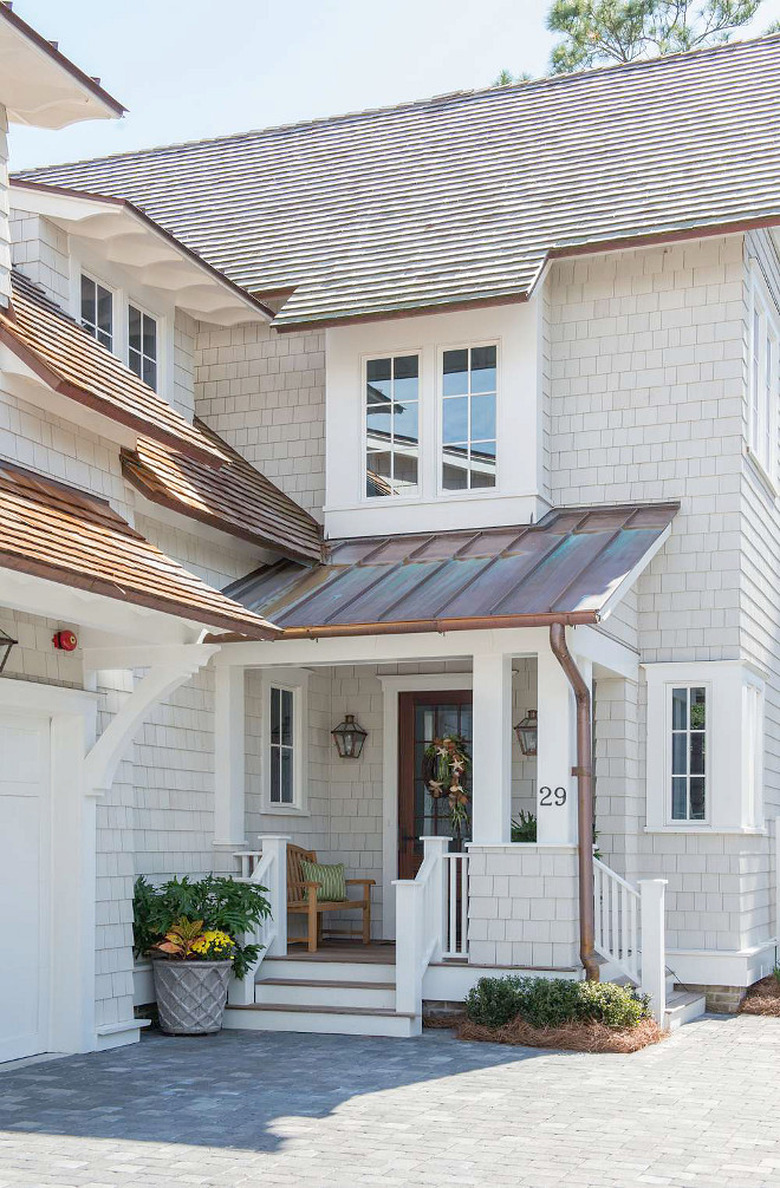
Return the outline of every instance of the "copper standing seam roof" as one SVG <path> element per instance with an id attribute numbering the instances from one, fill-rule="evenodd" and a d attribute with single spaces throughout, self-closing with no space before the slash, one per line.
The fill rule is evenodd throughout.
<path id="1" fill-rule="evenodd" d="M 149 500 L 247 541 L 308 561 L 319 561 L 322 556 L 322 530 L 313 518 L 200 421 L 196 417 L 195 426 L 204 438 L 225 455 L 226 463 L 217 471 L 183 455 L 174 453 L 148 438 L 139 439 L 136 451 L 122 450 L 122 467 L 126 478 Z"/>
<path id="2" fill-rule="evenodd" d="M 287 638 L 540 625 L 558 621 L 572 625 L 597 623 L 609 600 L 652 554 L 680 506 L 668 504 L 552 510 L 536 525 L 330 542 L 325 564 L 309 569 L 286 561 L 263 567 L 228 586 L 224 592 L 247 607 L 271 618 Z"/>
<path id="3" fill-rule="evenodd" d="M 260 295 L 295 290 L 276 318 L 279 327 L 528 297 L 550 256 L 664 237 L 780 222 L 780 34 L 759 39 L 474 92 L 461 92 L 379 110 L 25 171 L 20 177 L 127 198 L 244 288 Z"/>
<path id="4" fill-rule="evenodd" d="M 0 344 L 5 345 L 55 391 L 169 447 L 213 466 L 224 461 L 221 450 L 194 428 L 170 405 L 46 296 L 39 287 L 18 272 L 14 272 L 11 312 L 0 311 Z"/>
<path id="5" fill-rule="evenodd" d="M 17 571 L 240 634 L 254 639 L 267 639 L 279 634 L 274 626 L 203 582 L 139 535 L 103 500 L 0 460 L 0 567 Z"/>

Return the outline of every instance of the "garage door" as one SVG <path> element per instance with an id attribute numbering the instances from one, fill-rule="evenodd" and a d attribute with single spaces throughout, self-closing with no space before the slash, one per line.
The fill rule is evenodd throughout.
<path id="1" fill-rule="evenodd" d="M 50 846 L 49 829 L 49 767 L 50 731 L 48 719 L 0 715 L 0 935 L 4 954 L 0 966 L 0 1062 L 40 1053 L 47 1050 Z"/>

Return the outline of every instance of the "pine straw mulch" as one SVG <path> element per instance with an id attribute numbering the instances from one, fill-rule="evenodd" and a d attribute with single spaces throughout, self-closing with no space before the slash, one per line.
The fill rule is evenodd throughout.
<path id="1" fill-rule="evenodd" d="M 767 1016 L 780 1017 L 780 981 L 772 974 L 749 987 L 738 1009 L 738 1013 L 742 1013 Z"/>
<path id="2" fill-rule="evenodd" d="M 456 1032 L 458 1039 L 595 1053 L 632 1053 L 662 1040 L 665 1036 L 655 1021 L 649 1019 L 641 1021 L 636 1027 L 619 1030 L 611 1029 L 598 1022 L 574 1022 L 558 1027 L 536 1028 L 518 1018 L 495 1030 L 466 1021 L 460 1024 Z"/>

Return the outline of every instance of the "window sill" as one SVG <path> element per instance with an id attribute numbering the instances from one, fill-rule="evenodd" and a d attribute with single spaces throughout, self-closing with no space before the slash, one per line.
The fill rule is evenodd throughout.
<path id="1" fill-rule="evenodd" d="M 308 809 L 292 805 L 270 805 L 266 804 L 261 807 L 261 815 L 267 815 L 287 817 L 309 818 L 312 815 Z"/>
<path id="2" fill-rule="evenodd" d="M 780 492 L 775 482 L 769 474 L 755 452 L 748 445 L 744 445 L 744 452 L 756 476 L 764 488 L 766 493 L 773 499 L 777 499 Z"/>
<path id="3" fill-rule="evenodd" d="M 678 834 L 695 835 L 699 834 L 718 835 L 767 836 L 767 829 L 759 827 L 715 827 L 704 823 L 696 825 L 645 826 L 643 832 L 647 834 Z"/>

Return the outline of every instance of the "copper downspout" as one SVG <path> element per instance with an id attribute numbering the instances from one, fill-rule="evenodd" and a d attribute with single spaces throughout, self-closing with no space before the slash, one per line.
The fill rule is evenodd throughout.
<path id="1" fill-rule="evenodd" d="M 550 625 L 550 643 L 552 651 L 567 676 L 576 697 L 576 737 L 577 765 L 572 771 L 578 782 L 578 859 L 580 940 L 580 956 L 588 980 L 599 981 L 599 967 L 595 951 L 593 839 L 592 735 L 590 690 L 568 649 L 564 623 L 558 622 Z"/>

